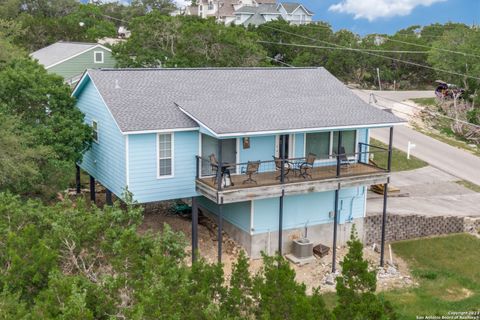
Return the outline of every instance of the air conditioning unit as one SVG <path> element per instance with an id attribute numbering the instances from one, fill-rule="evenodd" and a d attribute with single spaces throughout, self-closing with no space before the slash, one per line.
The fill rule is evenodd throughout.
<path id="1" fill-rule="evenodd" d="M 305 259 L 309 258 L 313 256 L 313 242 L 306 238 L 300 238 L 302 239 L 293 240 L 292 249 L 292 253 L 296 258 L 301 259 Z"/>

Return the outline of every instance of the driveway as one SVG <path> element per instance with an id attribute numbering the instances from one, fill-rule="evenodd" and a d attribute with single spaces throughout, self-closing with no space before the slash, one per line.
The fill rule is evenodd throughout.
<path id="1" fill-rule="evenodd" d="M 397 126 L 394 131 L 394 138 L 393 143 L 396 148 L 406 152 L 409 141 L 417 146 L 411 150 L 411 154 L 427 162 L 431 165 L 452 175 L 461 179 L 469 181 L 480 186 L 480 157 L 474 155 L 464 150 L 449 145 L 418 132 L 406 126 Z M 418 91 L 407 91 L 403 92 L 389 91 L 381 91 L 377 92 L 373 91 L 364 91 L 352 90 L 360 97 L 368 102 L 370 92 L 376 93 L 380 96 L 399 101 L 410 98 L 432 97 L 434 92 Z M 370 132 L 372 137 L 388 144 L 388 129 L 375 129 Z M 384 99 L 378 98 L 380 104 L 385 107 L 396 109 L 396 103 Z M 405 117 L 405 113 L 399 115 Z"/>
<path id="2" fill-rule="evenodd" d="M 433 216 L 475 216 L 480 217 L 480 193 L 477 193 L 455 182 L 459 179 L 451 175 L 431 166 L 427 166 L 416 170 L 397 172 L 392 173 L 391 180 L 391 185 L 400 189 L 400 193 L 390 193 L 388 200 L 388 213 L 397 214 L 417 214 Z M 369 191 L 367 205 L 367 215 L 372 215 L 381 213 L 383 208 L 383 196 L 370 192 Z"/>

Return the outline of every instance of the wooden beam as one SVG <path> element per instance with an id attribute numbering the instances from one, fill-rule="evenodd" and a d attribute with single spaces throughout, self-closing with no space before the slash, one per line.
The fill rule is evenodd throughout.
<path id="1" fill-rule="evenodd" d="M 336 190 L 342 188 L 362 186 L 376 184 L 382 184 L 388 181 L 389 173 L 383 172 L 371 175 L 336 178 L 325 180 L 307 180 L 303 182 L 287 183 L 283 185 L 279 184 L 275 185 L 236 189 L 224 190 L 218 192 L 219 197 L 223 198 L 223 203 L 230 203 L 280 197 L 283 191 L 285 195 L 295 195 Z M 196 188 L 199 193 L 216 203 L 220 203 L 220 198 L 217 202 L 217 190 L 200 181 L 197 181 Z"/>
<path id="2" fill-rule="evenodd" d="M 197 260 L 198 246 L 198 209 L 196 197 L 192 197 L 192 264 Z"/>

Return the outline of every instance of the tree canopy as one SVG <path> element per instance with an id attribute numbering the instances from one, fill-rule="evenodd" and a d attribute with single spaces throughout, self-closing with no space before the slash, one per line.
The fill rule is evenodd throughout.
<path id="1" fill-rule="evenodd" d="M 91 129 L 83 121 L 83 115 L 75 106 L 75 100 L 71 95 L 70 88 L 64 83 L 61 77 L 49 73 L 37 63 L 29 59 L 14 59 L 5 65 L 0 71 L 0 117 L 5 121 L 0 130 L 3 132 L 0 147 L 7 152 L 2 153 L 2 163 L 0 167 L 0 190 L 10 190 L 18 193 L 44 196 L 48 197 L 67 187 L 73 172 L 74 163 L 80 161 L 82 152 L 89 147 L 91 140 Z"/>
<path id="2" fill-rule="evenodd" d="M 124 67 L 236 67 L 240 66 L 247 67 L 261 66 L 265 64 L 266 53 L 257 42 L 258 38 L 256 34 L 247 30 L 243 27 L 225 25 L 216 23 L 213 19 L 203 19 L 196 17 L 176 17 L 166 16 L 158 12 L 153 12 L 144 16 L 134 19 L 130 26 L 132 36 L 125 42 L 113 48 L 119 66 Z"/>

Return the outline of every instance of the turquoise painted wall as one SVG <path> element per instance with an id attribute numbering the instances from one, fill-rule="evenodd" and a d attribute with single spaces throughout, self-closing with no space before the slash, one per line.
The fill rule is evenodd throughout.
<path id="1" fill-rule="evenodd" d="M 275 136 L 259 136 L 257 137 L 250 137 L 250 148 L 246 149 L 243 148 L 243 140 L 244 139 L 240 138 L 239 147 L 239 155 L 240 163 L 245 163 L 249 161 L 271 161 L 273 162 L 262 163 L 259 169 L 260 172 L 272 171 L 275 170 L 275 167 L 272 156 L 275 155 Z M 242 166 L 241 171 L 246 166 Z"/>
<path id="2" fill-rule="evenodd" d="M 121 133 L 92 82 L 86 79 L 87 83 L 81 88 L 77 94 L 77 106 L 85 115 L 85 122 L 91 126 L 93 120 L 98 121 L 98 143 L 93 143 L 92 148 L 85 153 L 81 164 L 81 168 L 97 179 L 103 185 L 113 192 L 116 196 L 120 197 L 124 191 L 126 184 L 125 145 L 125 138 Z"/>
<path id="3" fill-rule="evenodd" d="M 313 193 L 291 196 L 286 196 L 284 200 L 284 219 L 283 223 L 284 229 L 288 229 L 333 222 L 333 218 L 329 218 L 329 212 L 334 211 L 334 190 L 329 192 Z M 278 230 L 279 198 L 253 200 L 253 233 L 255 234 Z M 365 187 L 344 189 L 340 190 L 339 199 L 339 208 L 340 212 L 339 221 L 341 223 L 354 218 L 364 217 Z"/>
<path id="4" fill-rule="evenodd" d="M 294 154 L 295 158 L 300 158 L 305 156 L 304 153 L 305 136 L 304 133 L 297 133 L 299 134 L 295 134 L 295 150 Z"/>
<path id="5" fill-rule="evenodd" d="M 80 55 L 52 67 L 48 69 L 48 72 L 57 74 L 61 76 L 66 80 L 67 80 L 80 75 L 87 69 L 110 68 L 115 68 L 116 62 L 112 55 L 110 51 L 100 48 L 94 48 Z M 104 63 L 94 63 L 94 51 L 100 51 L 104 52 Z"/>
<path id="6" fill-rule="evenodd" d="M 224 219 L 242 230 L 250 234 L 250 225 L 251 205 L 251 201 L 246 202 L 235 203 L 229 204 L 224 204 L 223 211 L 223 215 Z M 197 197 L 199 206 L 203 207 L 213 214 L 218 215 L 218 205 L 208 199 L 204 197 Z"/>
<path id="7" fill-rule="evenodd" d="M 199 135 L 198 131 L 173 132 L 174 146 L 174 176 L 170 178 L 157 178 L 157 133 L 145 134 L 139 134 L 129 135 L 129 189 L 133 194 L 134 199 L 141 203 L 143 203 L 196 196 L 195 185 L 195 176 L 196 172 L 195 157 L 199 152 Z"/>

